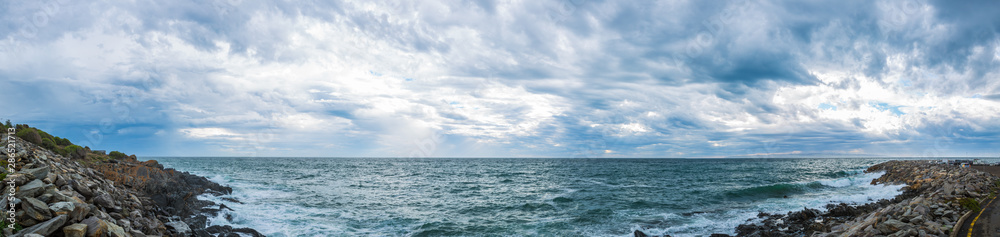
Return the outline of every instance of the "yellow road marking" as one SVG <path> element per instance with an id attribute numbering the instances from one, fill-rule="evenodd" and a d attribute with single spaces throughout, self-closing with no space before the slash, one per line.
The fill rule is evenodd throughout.
<path id="1" fill-rule="evenodd" d="M 992 201 L 996 199 L 996 197 L 995 197 L 989 201 L 986 205 L 982 207 L 980 212 L 974 219 L 970 225 L 969 229 L 968 230 L 968 236 L 966 237 L 971 237 L 972 235 L 974 225 L 978 219 L 985 210 L 992 202 Z"/>

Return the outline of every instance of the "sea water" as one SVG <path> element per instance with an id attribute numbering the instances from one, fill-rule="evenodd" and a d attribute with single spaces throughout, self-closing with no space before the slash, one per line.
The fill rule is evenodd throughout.
<path id="1" fill-rule="evenodd" d="M 865 169 L 886 159 L 531 159 L 439 158 L 417 159 L 395 158 L 278 158 L 154 157 L 166 167 L 189 172 L 233 188 L 233 194 L 219 197 L 204 195 L 200 198 L 222 203 L 233 209 L 210 219 L 210 224 L 253 228 L 268 236 L 630 236 L 633 230 L 642 230 L 649 235 L 706 236 L 712 233 L 735 234 L 736 225 L 754 221 L 758 213 L 783 213 L 809 208 L 823 209 L 826 204 L 835 203 L 861 204 L 897 196 L 902 186 L 869 184 L 882 173 L 863 173 Z M 222 198 L 234 198 L 240 202 L 227 201 Z"/>

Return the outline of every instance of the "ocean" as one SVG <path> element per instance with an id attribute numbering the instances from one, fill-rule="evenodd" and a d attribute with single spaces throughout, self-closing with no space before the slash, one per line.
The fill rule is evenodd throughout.
<path id="1" fill-rule="evenodd" d="M 219 197 L 205 195 L 198 197 L 224 204 L 233 209 L 210 219 L 210 224 L 253 228 L 268 236 L 631 236 L 632 231 L 641 230 L 652 235 L 703 236 L 713 233 L 735 234 L 735 227 L 755 218 L 759 212 L 780 213 L 807 208 L 823 209 L 829 203 L 866 203 L 899 195 L 901 185 L 869 185 L 880 173 L 864 173 L 864 169 L 887 159 L 574 159 L 460 158 L 280 158 L 156 157 L 166 167 L 189 172 L 233 188 L 233 194 Z M 226 201 L 223 197 L 234 198 L 240 202 Z"/>

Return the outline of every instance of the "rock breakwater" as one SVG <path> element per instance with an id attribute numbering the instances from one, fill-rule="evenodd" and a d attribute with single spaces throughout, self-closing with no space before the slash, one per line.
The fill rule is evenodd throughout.
<path id="1" fill-rule="evenodd" d="M 947 236 L 955 231 L 953 227 L 965 213 L 978 208 L 979 202 L 997 194 L 1000 178 L 978 170 L 930 161 L 902 160 L 904 161 L 889 161 L 869 167 L 865 172 L 885 172 L 879 177 L 870 182 L 874 185 L 890 184 L 907 186 L 902 188 L 903 193 L 891 199 L 884 199 L 861 205 L 854 205 L 839 203 L 832 203 L 826 206 L 824 211 L 813 209 L 805 209 L 784 214 L 761 213 L 755 218 L 736 228 L 737 236 L 919 236 Z M 647 236 L 640 231 L 635 231 L 634 236 Z M 726 236 L 719 233 L 712 236 Z"/>
<path id="2" fill-rule="evenodd" d="M 228 208 L 223 205 L 201 200 L 196 197 L 203 194 L 221 195 L 231 193 L 231 189 L 212 182 L 205 178 L 163 167 L 153 160 L 140 162 L 134 156 L 117 159 L 99 160 L 66 157 L 31 143 L 15 138 L 14 171 L 3 170 L 5 190 L 9 189 L 8 183 L 17 188 L 12 197 L 7 190 L 0 199 L 0 206 L 16 210 L 14 228 L 6 228 L 9 223 L 4 223 L 4 236 L 214 236 L 264 236 L 252 229 L 227 226 L 209 226 L 208 217 Z M 6 149 L 0 153 L 8 157 Z M 8 144 L 5 136 L 3 143 Z"/>

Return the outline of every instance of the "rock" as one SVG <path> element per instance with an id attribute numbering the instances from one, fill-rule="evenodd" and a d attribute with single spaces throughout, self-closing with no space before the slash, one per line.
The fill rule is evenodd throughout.
<path id="1" fill-rule="evenodd" d="M 36 220 L 41 221 L 47 220 L 52 218 L 51 212 L 44 202 L 31 197 L 27 197 L 23 199 L 22 205 L 25 215 L 31 218 Z"/>
<path id="2" fill-rule="evenodd" d="M 135 230 L 130 230 L 129 233 L 133 237 L 146 237 L 146 235 L 139 231 Z"/>
<path id="3" fill-rule="evenodd" d="M 181 221 L 172 221 L 167 223 L 166 224 L 166 225 L 173 229 L 176 233 L 183 235 L 187 235 L 191 233 L 191 230 L 187 224 Z"/>
<path id="4" fill-rule="evenodd" d="M 84 237 L 88 226 L 86 224 L 78 223 L 74 224 L 63 227 L 63 232 L 65 237 Z"/>
<path id="5" fill-rule="evenodd" d="M 86 219 L 80 223 L 87 225 L 87 232 L 86 236 L 93 237 L 100 237 L 106 235 L 108 232 L 108 227 L 107 223 L 101 220 L 94 216 Z"/>
<path id="6" fill-rule="evenodd" d="M 74 189 L 79 193 L 85 197 L 88 198 L 93 197 L 93 193 L 90 188 L 85 185 L 81 182 L 76 180 L 71 180 L 70 183 L 73 188 Z"/>
<path id="7" fill-rule="evenodd" d="M 113 223 L 107 222 L 108 228 L 108 233 L 110 237 L 127 237 L 125 230 L 121 227 Z"/>
<path id="8" fill-rule="evenodd" d="M 28 175 L 20 173 L 15 173 L 13 174 L 8 174 L 8 175 L 4 180 L 5 185 L 6 184 L 10 181 L 14 181 L 14 182 L 17 187 L 21 187 L 22 186 L 29 181 L 32 180 L 27 177 Z"/>
<path id="9" fill-rule="evenodd" d="M 114 203 L 111 196 L 106 193 L 102 193 L 94 197 L 93 201 L 96 205 L 107 208 L 111 208 L 114 207 Z"/>
<path id="10" fill-rule="evenodd" d="M 640 230 L 636 230 L 633 232 L 633 236 L 636 237 L 648 237 L 648 235 L 647 235 L 641 231 Z"/>
<path id="11" fill-rule="evenodd" d="M 75 204 L 74 205 L 74 209 L 70 212 L 69 216 L 71 220 L 71 221 L 76 222 L 82 221 L 87 215 L 91 210 L 91 206 L 84 203 L 77 203 Z"/>
<path id="12" fill-rule="evenodd" d="M 49 205 L 49 209 L 55 214 L 58 215 L 67 215 L 75 209 L 74 203 L 70 202 L 58 202 Z"/>
<path id="13" fill-rule="evenodd" d="M 26 234 L 36 234 L 44 236 L 48 236 L 58 230 L 68 219 L 66 215 L 59 215 L 58 217 L 52 218 L 47 221 L 36 224 L 28 228 L 22 230 L 13 236 L 26 236 Z"/>
<path id="14" fill-rule="evenodd" d="M 39 179 L 39 180 L 47 178 L 50 171 L 49 167 L 45 165 L 45 167 L 30 169 L 24 169 L 19 172 L 31 175 L 28 177 L 31 179 Z"/>
<path id="15" fill-rule="evenodd" d="M 244 233 L 254 237 L 264 237 L 264 235 L 253 229 L 249 228 L 234 228 L 232 231 L 232 232 L 237 233 Z"/>
<path id="16" fill-rule="evenodd" d="M 15 196 L 19 198 L 26 197 L 35 197 L 42 193 L 47 185 L 41 180 L 35 179 L 22 186 L 19 186 L 17 194 Z"/>

